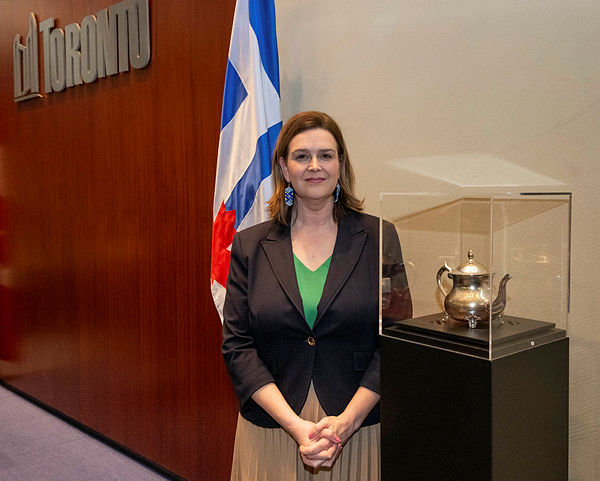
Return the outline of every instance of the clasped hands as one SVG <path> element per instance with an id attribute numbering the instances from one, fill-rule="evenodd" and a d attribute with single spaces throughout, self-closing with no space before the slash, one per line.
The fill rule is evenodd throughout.
<path id="1" fill-rule="evenodd" d="M 346 422 L 342 416 L 327 416 L 315 424 L 309 421 L 302 420 L 299 436 L 294 436 L 299 445 L 299 451 L 302 459 L 305 465 L 313 467 L 331 467 L 341 452 L 342 448 L 353 432 L 350 423 Z"/>

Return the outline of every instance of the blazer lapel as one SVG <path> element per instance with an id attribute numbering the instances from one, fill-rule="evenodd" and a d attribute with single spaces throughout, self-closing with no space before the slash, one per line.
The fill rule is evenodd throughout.
<path id="1" fill-rule="evenodd" d="M 277 279 L 287 296 L 303 318 L 304 320 L 304 312 L 301 298 L 297 282 L 296 274 L 294 266 L 290 229 L 281 227 L 274 225 L 266 239 L 261 242 L 271 267 Z"/>
<path id="2" fill-rule="evenodd" d="M 357 217 L 349 212 L 338 224 L 338 232 L 331 263 L 321 299 L 318 306 L 317 317 L 315 321 L 315 327 L 337 294 L 343 286 L 354 269 L 364 248 L 367 238 L 367 233 L 363 226 L 359 223 Z"/>

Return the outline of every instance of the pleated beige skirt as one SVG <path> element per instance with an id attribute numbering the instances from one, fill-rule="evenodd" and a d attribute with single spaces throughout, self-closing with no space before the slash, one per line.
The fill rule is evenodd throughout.
<path id="1" fill-rule="evenodd" d="M 289 434 L 281 428 L 272 429 L 259 427 L 246 420 L 240 414 L 238 418 L 232 466 L 231 481 L 380 481 L 380 424 L 361 428 L 349 439 L 332 467 L 315 469 L 305 466 L 300 457 L 297 444 Z M 318 400 L 311 382 L 307 400 L 301 412 L 302 418 L 316 423 L 326 415 Z"/>

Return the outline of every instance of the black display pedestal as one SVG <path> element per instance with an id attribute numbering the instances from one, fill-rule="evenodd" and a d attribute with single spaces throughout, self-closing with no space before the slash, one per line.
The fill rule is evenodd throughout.
<path id="1" fill-rule="evenodd" d="M 381 391 L 382 481 L 568 481 L 568 338 L 551 324 L 547 327 L 509 341 L 498 350 L 503 356 L 491 359 L 461 352 L 461 342 L 451 351 L 452 339 L 442 339 L 443 348 L 436 333 L 393 327 L 385 329 L 381 341 Z"/>

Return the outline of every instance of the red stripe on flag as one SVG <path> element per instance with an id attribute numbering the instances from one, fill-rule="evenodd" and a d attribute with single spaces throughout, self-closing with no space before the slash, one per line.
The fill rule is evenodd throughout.
<path id="1" fill-rule="evenodd" d="M 226 286 L 231 254 L 228 248 L 232 243 L 235 232 L 236 234 L 235 225 L 236 210 L 226 211 L 223 201 L 213 224 L 212 245 L 211 272 L 211 282 L 216 281 L 225 288 Z"/>

